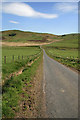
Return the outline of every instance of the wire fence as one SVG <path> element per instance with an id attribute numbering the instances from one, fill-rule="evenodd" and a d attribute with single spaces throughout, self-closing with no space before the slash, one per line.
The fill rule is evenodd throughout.
<path id="1" fill-rule="evenodd" d="M 3 56 L 2 59 L 2 63 L 4 64 L 18 61 L 22 61 L 28 59 L 32 59 L 33 57 L 33 59 L 38 56 L 41 52 L 33 55 L 27 55 L 29 56 L 25 55 L 21 55 L 15 56 L 17 55 L 7 56 Z"/>

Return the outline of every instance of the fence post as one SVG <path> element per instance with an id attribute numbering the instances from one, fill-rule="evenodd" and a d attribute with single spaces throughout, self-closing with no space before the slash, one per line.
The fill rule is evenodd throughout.
<path id="1" fill-rule="evenodd" d="M 4 62 L 6 65 L 6 56 L 4 56 Z"/>
<path id="2" fill-rule="evenodd" d="M 14 62 L 14 54 L 12 58 L 13 60 Z"/>
<path id="3" fill-rule="evenodd" d="M 23 61 L 23 57 L 22 55 L 22 59 Z"/>

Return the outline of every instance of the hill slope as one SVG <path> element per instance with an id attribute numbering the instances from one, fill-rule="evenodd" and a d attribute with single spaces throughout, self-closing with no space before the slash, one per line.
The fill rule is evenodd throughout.
<path id="1" fill-rule="evenodd" d="M 3 31 L 2 34 L 2 41 L 5 42 L 25 42 L 23 43 L 30 42 L 43 42 L 41 43 L 45 42 L 49 42 L 56 38 L 57 36 L 52 34 L 44 33 L 39 33 L 31 32 L 27 32 L 16 30 L 11 30 L 7 31 Z"/>
<path id="2" fill-rule="evenodd" d="M 62 35 L 58 37 L 58 39 L 62 39 L 62 41 L 57 42 L 49 44 L 49 45 L 46 46 L 50 47 L 48 46 L 52 47 L 63 48 L 74 48 L 78 49 L 79 38 L 79 34 L 65 34 L 67 35 Z"/>

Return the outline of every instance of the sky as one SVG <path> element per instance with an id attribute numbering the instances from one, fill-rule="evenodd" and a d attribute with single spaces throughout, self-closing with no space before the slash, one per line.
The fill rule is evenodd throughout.
<path id="1" fill-rule="evenodd" d="M 76 2 L 3 2 L 2 11 L 2 30 L 15 30 L 13 29 L 19 30 L 28 31 L 44 33 L 50 33 L 58 35 L 65 34 L 73 33 L 77 33 L 78 31 L 78 3 Z"/>
<path id="2" fill-rule="evenodd" d="M 80 0 L 0 0 L 0 1 L 5 2 L 79 2 Z"/>

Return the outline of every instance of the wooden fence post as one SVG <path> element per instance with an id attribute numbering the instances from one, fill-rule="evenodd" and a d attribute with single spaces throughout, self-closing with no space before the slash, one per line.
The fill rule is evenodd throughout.
<path id="1" fill-rule="evenodd" d="M 23 57 L 22 55 L 22 59 L 23 61 Z"/>
<path id="2" fill-rule="evenodd" d="M 14 54 L 12 58 L 13 60 L 14 62 Z"/>
<path id="3" fill-rule="evenodd" d="M 6 65 L 6 56 L 4 56 L 4 62 Z"/>

